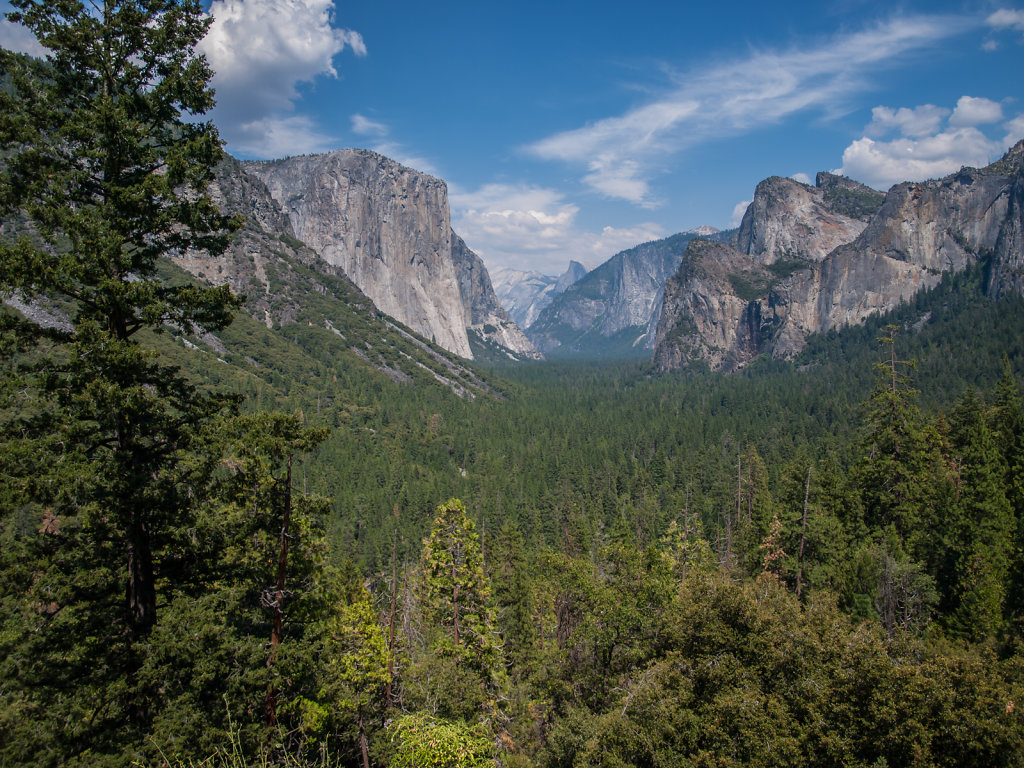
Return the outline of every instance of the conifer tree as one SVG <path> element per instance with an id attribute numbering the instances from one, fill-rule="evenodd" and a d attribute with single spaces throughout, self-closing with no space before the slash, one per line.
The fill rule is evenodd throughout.
<path id="1" fill-rule="evenodd" d="M 425 540 L 421 558 L 422 573 L 421 602 L 424 617 L 429 625 L 440 629 L 445 647 L 482 673 L 490 674 L 495 670 L 499 655 L 491 614 L 489 582 L 484 573 L 479 541 L 474 525 L 461 501 L 452 499 L 438 507 L 429 535 Z"/>
<path id="2" fill-rule="evenodd" d="M 0 241 L 0 295 L 50 307 L 65 319 L 47 328 L 5 314 L 1 322 L 21 342 L 6 362 L 21 382 L 0 434 L 7 444 L 0 453 L 18 458 L 4 466 L 18 485 L 17 514 L 42 521 L 16 537 L 21 574 L 30 591 L 6 596 L 24 619 L 4 657 L 12 660 L 6 691 L 18 691 L 47 714 L 48 727 L 24 730 L 23 754 L 77 755 L 114 753 L 144 732 L 153 715 L 153 691 L 139 678 L 147 640 L 157 622 L 162 586 L 191 572 L 186 535 L 205 470 L 189 457 L 199 427 L 224 406 L 223 400 L 200 393 L 136 341 L 140 330 L 223 328 L 238 304 L 227 289 L 168 284 L 159 277 L 158 258 L 191 249 L 217 255 L 225 248 L 234 223 L 221 215 L 205 192 L 222 149 L 215 128 L 193 119 L 213 106 L 209 66 L 193 49 L 210 24 L 197 0 L 110 0 L 88 4 L 73 0 L 13 0 L 9 20 L 24 25 L 49 52 L 44 62 L 0 50 L 0 72 L 12 84 L 0 96 L 0 215 L 23 222 L 21 239 Z M 54 609 L 49 621 L 30 609 L 42 599 Z M 93 658 L 82 666 L 61 662 L 84 652 Z"/>
<path id="3" fill-rule="evenodd" d="M 444 718 L 469 720 L 475 717 L 487 722 L 496 731 L 503 727 L 504 716 L 498 708 L 498 695 L 505 683 L 502 655 L 492 615 L 490 584 L 483 570 L 480 546 L 474 525 L 461 501 L 453 498 L 438 507 L 429 535 L 424 541 L 420 564 L 421 575 L 417 592 L 424 628 L 425 646 L 416 654 L 404 677 L 408 700 L 430 709 Z"/>
<path id="4" fill-rule="evenodd" d="M 938 432 L 921 416 L 915 401 L 916 394 L 901 367 L 910 364 L 897 360 L 895 352 L 896 327 L 889 325 L 886 335 L 878 340 L 889 350 L 888 360 L 876 365 L 877 382 L 869 400 L 866 428 L 861 445 L 861 458 L 855 469 L 856 482 L 860 489 L 868 527 L 877 530 L 891 526 L 903 546 L 918 559 L 927 554 L 929 529 L 935 522 L 934 517 L 945 478 L 945 469 Z"/>
<path id="5" fill-rule="evenodd" d="M 951 623 L 958 633 L 975 638 L 982 638 L 998 631 L 1002 625 L 1015 524 L 1013 513 L 1005 492 L 1004 460 L 988 427 L 984 405 L 973 389 L 967 389 L 951 415 L 952 439 L 958 470 L 955 480 L 958 529 L 953 532 L 955 576 Z"/>

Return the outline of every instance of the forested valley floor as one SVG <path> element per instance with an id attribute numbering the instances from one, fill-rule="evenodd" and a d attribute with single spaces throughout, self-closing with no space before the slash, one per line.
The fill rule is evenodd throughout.
<path id="1" fill-rule="evenodd" d="M 288 233 L 272 234 L 218 208 L 209 192 L 224 151 L 215 125 L 197 120 L 214 105 L 209 65 L 194 49 L 212 23 L 197 0 L 11 1 L 10 21 L 23 24 L 50 53 L 44 61 L 0 49 L 0 680 L 0 768 L 331 766 L 578 768 L 585 766 L 1021 766 L 1024 760 L 1024 428 L 1024 298 L 990 298 L 986 258 L 886 316 L 812 341 L 796 361 L 759 359 L 737 374 L 657 374 L 649 363 L 479 364 L 473 368 L 399 327 Z M 173 260 L 187 253 L 216 263 L 236 235 L 254 236 L 278 260 L 266 271 L 261 312 L 230 290 L 187 277 Z"/>

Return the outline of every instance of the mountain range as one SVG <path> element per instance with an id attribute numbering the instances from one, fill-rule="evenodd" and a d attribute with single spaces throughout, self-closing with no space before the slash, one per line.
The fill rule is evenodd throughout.
<path id="1" fill-rule="evenodd" d="M 695 240 L 687 248 L 678 272 L 666 283 L 654 357 L 661 370 L 674 370 L 697 362 L 724 371 L 740 369 L 761 354 L 790 359 L 802 350 L 809 336 L 859 324 L 869 316 L 889 312 L 921 290 L 936 286 L 944 274 L 981 263 L 989 267 L 988 294 L 995 298 L 1024 289 L 1024 142 L 1020 142 L 998 161 L 982 169 L 965 168 L 940 180 L 895 185 L 883 196 L 863 186 L 821 173 L 814 188 L 791 179 L 771 178 L 759 185 L 738 232 L 729 244 Z"/>
<path id="2" fill-rule="evenodd" d="M 225 209 L 249 217 L 227 260 L 214 263 L 185 253 L 177 264 L 201 279 L 226 283 L 247 296 L 248 313 L 271 329 L 292 322 L 333 295 L 351 307 L 358 296 L 366 313 L 433 356 L 437 376 L 464 382 L 456 388 L 472 392 L 471 375 L 459 359 L 529 360 L 546 357 L 650 357 L 664 371 L 699 365 L 726 371 L 741 369 L 761 354 L 791 359 L 802 350 L 809 335 L 860 323 L 870 315 L 894 309 L 918 291 L 935 286 L 943 274 L 983 262 L 990 266 L 989 293 L 992 297 L 1023 291 L 1024 141 L 984 169 L 966 168 L 941 180 L 897 185 L 885 194 L 841 176 L 820 172 L 814 185 L 776 176 L 760 182 L 738 229 L 726 233 L 703 227 L 622 251 L 592 271 L 575 261 L 561 277 L 497 269 L 494 284 L 483 262 L 452 229 L 445 182 L 368 151 L 352 150 L 259 163 L 224 160 L 214 190 Z M 409 377 L 409 351 L 397 355 L 358 348 L 359 356 L 393 378 Z M 314 323 L 341 335 L 341 322 L 323 307 Z"/>

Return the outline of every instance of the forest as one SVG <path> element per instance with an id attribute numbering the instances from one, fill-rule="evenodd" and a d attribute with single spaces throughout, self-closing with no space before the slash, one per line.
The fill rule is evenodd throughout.
<path id="1" fill-rule="evenodd" d="M 988 297 L 986 264 L 952 276 L 887 316 L 814 339 L 796 361 L 761 359 L 739 373 L 659 373 L 647 362 L 487 363 L 478 369 L 488 388 L 471 398 L 425 380 L 404 384 L 331 351 L 336 335 L 297 316 L 291 325 L 268 329 L 227 289 L 184 279 L 165 256 L 191 249 L 218 256 L 244 222 L 217 209 L 207 192 L 223 150 L 215 126 L 194 119 L 212 106 L 209 68 L 193 49 L 209 23 L 195 0 L 108 0 L 98 16 L 74 1 L 14 0 L 15 14 L 53 53 L 45 62 L 0 50 L 0 296 L 0 612 L 0 766 L 416 767 L 749 766 L 1021 766 L 1024 760 L 1024 539 L 1024 297 Z M 258 368 L 196 351 L 207 333 L 259 360 Z M 345 326 L 353 338 L 377 326 Z"/>

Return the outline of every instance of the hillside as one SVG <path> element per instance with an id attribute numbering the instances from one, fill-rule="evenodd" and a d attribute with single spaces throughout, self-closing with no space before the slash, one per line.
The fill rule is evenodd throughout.
<path id="1" fill-rule="evenodd" d="M 809 335 L 857 325 L 872 315 L 889 312 L 925 288 L 936 286 L 944 273 L 961 271 L 971 265 L 986 264 L 989 276 L 988 292 L 994 299 L 1019 291 L 1024 242 L 1020 237 L 1024 219 L 1024 142 L 1019 143 L 997 162 L 984 169 L 965 168 L 941 180 L 894 185 L 872 214 L 870 206 L 857 219 L 836 212 L 825 191 L 783 179 L 770 179 L 759 185 L 734 245 L 712 248 L 697 242 L 686 251 L 679 271 L 666 284 L 664 309 L 658 326 L 655 359 L 662 370 L 677 369 L 695 363 L 725 370 L 740 369 L 760 354 L 791 358 L 803 348 Z M 870 191 L 854 189 L 859 198 L 878 200 Z"/>
<path id="2" fill-rule="evenodd" d="M 591 358 L 639 358 L 649 355 L 654 346 L 654 333 L 660 313 L 664 283 L 678 268 L 687 245 L 691 240 L 708 234 L 702 229 L 678 234 L 665 239 L 642 244 L 617 254 L 578 280 L 551 301 L 527 330 L 528 335 L 538 349 L 548 356 Z M 728 237 L 732 233 L 718 233 L 711 237 Z"/>

